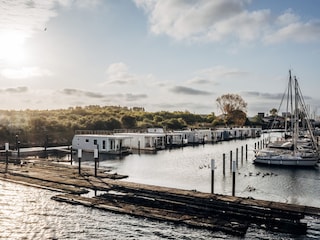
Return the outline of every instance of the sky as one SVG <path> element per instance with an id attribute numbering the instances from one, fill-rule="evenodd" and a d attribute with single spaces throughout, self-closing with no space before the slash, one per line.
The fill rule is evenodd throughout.
<path id="1" fill-rule="evenodd" d="M 79 0 L 0 0 L 0 109 L 18 110 L 33 109 L 65 109 L 70 107 L 94 105 L 109 106 L 143 107 L 148 112 L 165 111 L 187 111 L 198 114 L 221 114 L 215 99 L 225 94 L 239 94 L 247 104 L 247 116 L 254 116 L 259 112 L 269 113 L 272 108 L 280 109 L 281 99 L 286 89 L 290 69 L 297 78 L 306 103 L 312 115 L 320 115 L 319 79 L 320 73 L 320 1 L 316 0 L 271 0 L 265 1 L 251 0 Z"/>

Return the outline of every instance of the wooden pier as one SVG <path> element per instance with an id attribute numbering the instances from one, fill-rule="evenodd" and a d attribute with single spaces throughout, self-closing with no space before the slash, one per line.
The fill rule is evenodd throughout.
<path id="1" fill-rule="evenodd" d="M 97 178 L 94 174 L 94 169 L 82 168 L 81 174 L 78 174 L 78 167 L 69 165 L 54 163 L 47 160 L 34 160 L 22 164 L 0 163 L 0 179 L 61 192 L 52 199 L 73 204 L 79 204 L 89 207 L 146 218 L 168 221 L 193 227 L 207 228 L 216 231 L 222 231 L 230 234 L 244 236 L 250 224 L 256 224 L 267 230 L 283 232 L 294 234 L 305 234 L 309 225 L 305 221 L 301 221 L 306 216 L 310 215 L 320 218 L 320 208 L 268 201 L 206 193 L 134 183 L 119 180 L 127 176 L 99 170 Z M 93 192 L 90 197 L 88 192 Z"/>

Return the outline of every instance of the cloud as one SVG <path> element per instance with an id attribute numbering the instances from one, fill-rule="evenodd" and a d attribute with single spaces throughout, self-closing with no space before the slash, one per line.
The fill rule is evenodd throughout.
<path id="1" fill-rule="evenodd" d="M 270 100 L 274 100 L 278 101 L 284 98 L 284 101 L 286 101 L 286 95 L 283 93 L 266 93 L 251 91 L 245 91 L 247 92 L 242 92 L 243 95 L 250 97 L 258 97 L 264 99 Z M 313 98 L 309 96 L 304 95 L 303 98 L 306 100 L 312 100 Z"/>
<path id="2" fill-rule="evenodd" d="M 46 1 L 38 0 L 16 0 L 14 1 L 1 1 L 0 14 L 0 37 L 2 32 L 14 31 L 18 32 L 23 33 L 24 40 L 32 35 L 36 31 L 43 31 L 48 21 L 52 18 L 57 17 L 57 7 L 62 7 L 64 8 L 74 6 L 81 8 L 90 8 L 98 5 L 102 0 L 44 0 Z"/>
<path id="3" fill-rule="evenodd" d="M 120 84 L 124 84 L 132 82 L 136 80 L 137 78 L 137 76 L 128 72 L 128 66 L 125 64 L 121 62 L 117 62 L 119 63 L 114 63 L 108 66 L 106 73 L 107 75 L 108 83 Z"/>
<path id="4" fill-rule="evenodd" d="M 265 37 L 264 41 L 269 44 L 279 43 L 284 42 L 291 41 L 301 43 L 306 43 L 310 42 L 319 41 L 320 37 L 320 20 L 313 20 L 315 21 L 310 21 L 305 23 L 297 22 L 295 22 L 285 26 L 270 34 Z"/>
<path id="5" fill-rule="evenodd" d="M 240 39 L 254 39 L 259 31 L 261 24 L 265 24 L 270 14 L 268 10 L 263 10 L 251 12 L 244 10 L 250 1 L 246 0 L 221 0 L 209 1 L 205 0 L 193 1 L 169 0 L 158 1 L 140 0 L 135 0 L 136 5 L 144 10 L 148 16 L 151 32 L 157 35 L 161 34 L 165 34 L 178 40 L 189 39 L 197 40 L 202 39 L 212 41 L 219 41 L 231 35 L 235 35 Z"/>
<path id="6" fill-rule="evenodd" d="M 319 40 L 320 31 L 319 20 L 314 20 L 306 22 L 302 22 L 299 16 L 295 14 L 292 9 L 285 10 L 284 13 L 278 16 L 272 13 L 270 9 L 264 9 L 248 10 L 252 1 L 248 0 L 217 0 L 213 1 L 209 0 L 188 1 L 178 0 L 164 0 L 160 1 L 152 0 L 135 0 L 136 7 L 143 9 L 147 16 L 151 32 L 156 35 L 166 35 L 176 40 L 197 41 L 208 41 L 219 42 L 228 39 L 239 40 L 242 42 L 250 42 L 257 40 L 266 43 L 276 43 L 284 41 L 307 42 Z"/>
<path id="7" fill-rule="evenodd" d="M 229 68 L 224 66 L 218 65 L 211 68 L 208 68 L 202 69 L 196 72 L 197 74 L 205 76 L 212 78 L 228 77 L 241 76 L 248 74 L 249 73 L 240 70 L 236 68 Z"/>
<path id="8" fill-rule="evenodd" d="M 38 67 L 23 67 L 19 68 L 7 68 L 3 69 L 0 71 L 0 75 L 1 75 L 9 79 L 23 79 L 28 78 L 45 76 L 49 76 L 53 75 L 51 71 L 46 69 L 42 69 Z"/>
<path id="9" fill-rule="evenodd" d="M 126 94 L 126 100 L 129 101 L 134 101 L 138 100 L 145 99 L 148 97 L 147 94 L 133 94 L 129 93 L 131 94 Z"/>
<path id="10" fill-rule="evenodd" d="M 247 91 L 240 93 L 242 94 L 249 97 L 257 97 L 270 100 L 277 100 L 277 101 L 282 99 L 284 94 L 282 93 L 265 93 L 253 91 Z"/>
<path id="11" fill-rule="evenodd" d="M 180 94 L 195 95 L 210 95 L 211 93 L 206 91 L 198 90 L 195 89 L 182 86 L 176 86 L 172 88 L 171 87 L 170 91 L 176 93 Z"/>
<path id="12" fill-rule="evenodd" d="M 217 85 L 222 81 L 229 78 L 241 78 L 244 76 L 250 74 L 248 73 L 240 70 L 236 68 L 231 68 L 219 65 L 209 68 L 201 69 L 195 72 L 195 77 L 188 81 L 189 84 L 197 84 L 205 85 L 203 84 Z"/>
<path id="13" fill-rule="evenodd" d="M 16 93 L 24 93 L 28 92 L 28 88 L 24 86 L 20 87 L 12 88 L 0 89 L 1 94 L 2 93 L 11 93 L 9 94 Z"/>
<path id="14" fill-rule="evenodd" d="M 107 79 L 107 81 L 102 85 L 111 84 L 119 84 L 117 85 L 134 84 L 141 82 L 146 83 L 146 81 L 151 82 L 149 81 L 153 81 L 153 77 L 151 74 L 143 75 L 139 75 L 129 72 L 129 68 L 126 64 L 122 62 L 117 62 L 119 63 L 114 63 L 109 65 L 106 71 Z"/>
<path id="15" fill-rule="evenodd" d="M 99 93 L 87 91 L 84 91 L 76 89 L 72 89 L 66 88 L 68 89 L 63 89 L 61 92 L 62 94 L 70 96 L 76 96 L 80 97 L 83 96 L 91 98 L 103 98 L 106 96 L 104 95 Z"/>

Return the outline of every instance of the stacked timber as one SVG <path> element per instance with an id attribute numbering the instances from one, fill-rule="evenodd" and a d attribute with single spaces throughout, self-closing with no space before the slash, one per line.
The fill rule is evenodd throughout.
<path id="1" fill-rule="evenodd" d="M 120 213 L 126 213 L 131 215 L 149 218 L 153 219 L 169 221 L 181 224 L 186 224 L 193 227 L 200 227 L 210 229 L 216 231 L 222 231 L 230 234 L 244 236 L 250 224 L 255 224 L 259 225 L 267 230 L 283 232 L 295 234 L 305 234 L 307 230 L 307 224 L 299 221 L 304 218 L 304 214 L 298 209 L 287 207 L 287 209 L 281 205 L 273 206 L 270 201 L 268 206 L 260 205 L 257 200 L 253 200 L 227 196 L 207 194 L 194 192 L 183 191 L 176 189 L 171 190 L 149 186 L 146 186 L 142 188 L 115 184 L 111 184 L 108 191 L 105 193 L 90 199 L 86 199 L 80 196 L 68 195 L 61 195 L 53 197 L 54 200 L 68 202 L 74 204 L 80 204 L 88 206 Z"/>

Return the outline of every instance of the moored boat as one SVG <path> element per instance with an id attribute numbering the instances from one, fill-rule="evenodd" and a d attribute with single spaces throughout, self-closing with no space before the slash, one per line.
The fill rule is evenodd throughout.
<path id="1" fill-rule="evenodd" d="M 288 99 L 293 99 L 292 95 L 294 94 L 294 108 L 291 109 L 292 121 L 291 133 L 292 139 L 287 139 L 275 142 L 269 144 L 269 149 L 259 150 L 255 152 L 255 156 L 254 163 L 258 163 L 272 165 L 299 166 L 315 166 L 319 160 L 319 153 L 318 146 L 313 135 L 313 133 L 304 101 L 296 78 L 292 79 L 291 75 L 291 71 L 289 71 Z M 299 118 L 301 114 L 307 123 L 308 140 L 304 139 L 299 139 Z"/>

